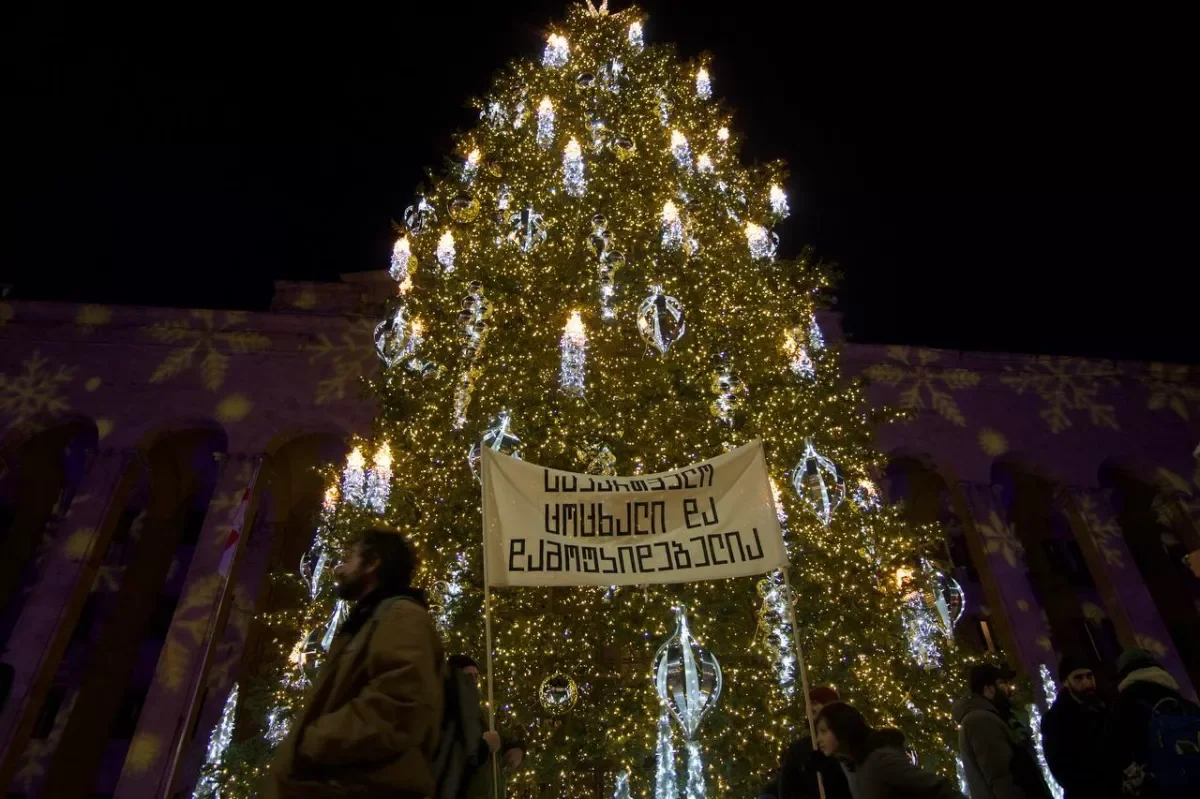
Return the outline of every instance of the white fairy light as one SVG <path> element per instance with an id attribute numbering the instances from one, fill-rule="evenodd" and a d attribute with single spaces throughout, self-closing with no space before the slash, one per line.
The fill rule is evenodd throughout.
<path id="1" fill-rule="evenodd" d="M 938 668 L 941 664 L 940 643 L 945 635 L 939 621 L 926 605 L 918 593 L 907 599 L 902 615 L 903 621 L 909 642 L 910 653 L 917 664 L 923 668 Z"/>
<path id="2" fill-rule="evenodd" d="M 789 358 L 789 367 L 792 373 L 807 379 L 813 379 L 815 375 L 815 367 L 806 347 L 798 342 L 791 331 L 786 331 L 783 348 L 784 352 Z"/>
<path id="3" fill-rule="evenodd" d="M 560 383 L 564 392 L 573 396 L 582 396 L 585 391 L 585 377 L 587 338 L 586 331 L 578 311 L 572 311 L 560 342 L 561 352 Z"/>
<path id="4" fill-rule="evenodd" d="M 825 345 L 824 337 L 814 313 L 810 315 L 810 321 L 808 334 L 809 336 L 809 346 L 815 351 L 820 351 L 824 349 Z"/>
<path id="5" fill-rule="evenodd" d="M 627 770 L 622 772 L 617 776 L 614 788 L 613 799 L 632 799 L 631 789 L 629 783 L 629 773 Z"/>
<path id="6" fill-rule="evenodd" d="M 769 196 L 771 208 L 773 213 L 780 218 L 784 218 L 788 216 L 790 211 L 786 194 L 780 186 L 773 184 L 769 190 Z"/>
<path id="7" fill-rule="evenodd" d="M 644 47 L 643 34 L 643 28 L 641 22 L 636 21 L 631 23 L 628 29 L 628 43 L 636 50 L 640 51 Z"/>
<path id="8" fill-rule="evenodd" d="M 696 740 L 688 740 L 685 744 L 687 755 L 687 779 L 685 785 L 685 799 L 701 799 L 707 795 L 704 773 L 704 765 L 699 744 Z"/>
<path id="9" fill-rule="evenodd" d="M 730 136 L 730 130 L 726 127 L 723 126 L 718 129 L 717 133 L 717 137 L 719 141 L 723 142 L 727 142 Z"/>
<path id="10" fill-rule="evenodd" d="M 445 272 L 452 272 L 455 267 L 455 258 L 456 254 L 454 238 L 450 230 L 446 230 L 439 239 L 435 254 L 438 263 L 442 265 Z"/>
<path id="11" fill-rule="evenodd" d="M 961 755 L 956 756 L 956 773 L 959 786 L 959 790 L 964 796 L 969 797 L 969 787 L 967 783 L 965 769 Z"/>
<path id="12" fill-rule="evenodd" d="M 1052 775 L 1046 759 L 1042 742 L 1042 710 L 1035 701 L 1027 707 L 1030 723 L 1030 728 L 1035 746 L 1038 762 L 1047 785 L 1054 799 L 1063 799 L 1064 791 Z M 1057 687 L 1049 668 L 1044 664 L 1039 664 L 1039 675 L 1047 709 L 1052 706 L 1057 697 Z"/>
<path id="13" fill-rule="evenodd" d="M 657 731 L 655 799 L 678 799 L 678 781 L 675 764 L 675 752 L 672 740 L 672 731 L 668 709 L 665 702 L 661 705 Z"/>
<path id="14" fill-rule="evenodd" d="M 537 125 L 536 140 L 539 147 L 547 149 L 552 145 L 554 132 L 555 118 L 555 113 L 552 101 L 548 96 L 542 99 L 538 106 L 537 113 Z"/>
<path id="15" fill-rule="evenodd" d="M 691 157 L 689 144 L 687 139 L 683 133 L 677 129 L 672 131 L 670 139 L 671 143 L 670 148 L 679 166 L 687 169 L 691 169 Z"/>
<path id="16" fill-rule="evenodd" d="M 409 279 L 409 265 L 411 258 L 411 246 L 407 235 L 401 237 L 394 243 L 389 270 L 389 275 L 397 282 Z"/>
<path id="17" fill-rule="evenodd" d="M 811 440 L 806 440 L 804 453 L 799 463 L 793 468 L 791 476 L 793 487 L 797 495 L 807 506 L 810 511 L 826 526 L 830 524 L 833 514 L 844 499 L 845 489 L 843 478 L 839 474 L 835 464 L 816 450 Z"/>
<path id="18" fill-rule="evenodd" d="M 357 506 L 362 504 L 364 497 L 365 466 L 366 462 L 360 447 L 355 447 L 349 454 L 342 475 L 342 495 L 352 504 Z"/>
<path id="19" fill-rule="evenodd" d="M 543 56 L 543 65 L 556 68 L 564 66 L 568 60 L 569 45 L 567 40 L 564 36 L 557 34 L 550 34 L 547 39 L 547 44 Z"/>
<path id="20" fill-rule="evenodd" d="M 879 490 L 873 481 L 868 478 L 861 478 L 851 493 L 851 498 L 860 509 L 864 511 L 870 511 L 878 509 L 881 504 L 881 499 Z"/>
<path id="21" fill-rule="evenodd" d="M 524 122 L 526 107 L 524 100 L 520 100 L 515 107 L 515 109 L 512 122 L 514 129 L 519 129 L 523 126 Z"/>
<path id="22" fill-rule="evenodd" d="M 564 150 L 563 161 L 563 183 L 567 194 L 573 197 L 582 197 L 586 188 L 586 180 L 584 174 L 584 164 L 580 146 L 576 138 L 571 138 Z"/>
<path id="23" fill-rule="evenodd" d="M 711 159 L 709 155 L 705 153 L 698 156 L 696 164 L 697 171 L 703 173 L 711 173 L 715 170 Z"/>
<path id="24" fill-rule="evenodd" d="M 235 681 L 224 705 L 220 719 L 210 735 L 202 771 L 193 794 L 193 799 L 219 797 L 220 786 L 215 777 L 214 771 L 219 768 L 228 747 L 231 742 L 236 720 L 236 709 L 238 698 L 238 685 Z"/>
<path id="25" fill-rule="evenodd" d="M 364 492 L 367 507 L 374 512 L 381 514 L 385 512 L 390 494 L 392 473 L 392 455 L 388 442 L 383 441 L 372 458 L 372 466 L 366 476 Z"/>
<path id="26" fill-rule="evenodd" d="M 712 90 L 709 72 L 706 68 L 702 67 L 696 72 L 696 89 L 697 95 L 700 99 L 707 100 L 711 98 Z"/>
<path id="27" fill-rule="evenodd" d="M 676 250 L 681 246 L 683 233 L 682 223 L 676 206 L 673 201 L 667 200 L 663 207 L 662 216 L 662 245 L 665 249 Z"/>
<path id="28" fill-rule="evenodd" d="M 745 232 L 750 252 L 754 259 L 769 259 L 774 257 L 776 247 L 774 239 L 771 233 L 761 226 L 752 222 L 746 222 Z"/>

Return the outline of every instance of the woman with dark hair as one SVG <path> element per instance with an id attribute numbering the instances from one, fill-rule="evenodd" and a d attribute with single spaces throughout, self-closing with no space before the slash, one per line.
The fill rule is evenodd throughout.
<path id="1" fill-rule="evenodd" d="M 818 746 L 824 754 L 837 758 L 846 764 L 851 792 L 855 799 L 890 799 L 895 796 L 910 799 L 966 799 L 946 778 L 922 770 L 911 763 L 903 750 L 903 736 L 894 730 L 872 730 L 858 711 L 844 703 L 839 702 L 823 707 L 816 720 Z"/>

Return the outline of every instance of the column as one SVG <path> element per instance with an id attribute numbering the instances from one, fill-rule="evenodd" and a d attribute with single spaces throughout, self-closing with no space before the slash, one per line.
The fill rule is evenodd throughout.
<path id="1" fill-rule="evenodd" d="M 1128 547 L 1111 501 L 1111 490 L 1094 488 L 1070 488 L 1068 492 L 1068 513 L 1074 533 L 1121 640 L 1125 646 L 1137 646 L 1153 652 L 1181 686 L 1185 694 L 1196 696 L 1187 671 Z"/>
<path id="2" fill-rule="evenodd" d="M 133 451 L 105 450 L 96 452 L 62 521 L 53 546 L 48 549 L 41 564 L 39 578 L 25 604 L 7 646 L 6 659 L 15 669 L 10 698 L 0 717 L 0 785 L 8 784 L 28 741 L 40 709 L 104 555 L 129 490 L 142 467 Z"/>
<path id="3" fill-rule="evenodd" d="M 1040 603 L 1036 597 L 1025 560 L 1025 549 L 1009 520 L 996 486 L 962 482 L 959 487 L 968 512 L 962 516 L 969 543 L 982 568 L 981 575 L 997 632 L 1003 644 L 1028 675 L 1037 676 L 1039 665 L 1044 663 L 1054 669 L 1056 662 L 1050 630 Z"/>
<path id="4" fill-rule="evenodd" d="M 215 630 L 224 620 L 217 618 L 225 592 L 236 583 L 236 564 L 227 582 L 218 570 L 243 492 L 247 490 L 254 494 L 259 456 L 231 455 L 223 463 L 176 609 L 157 664 L 154 677 L 129 748 L 115 794 L 119 797 L 139 797 L 163 794 L 165 786 L 161 785 L 181 735 L 188 735 L 187 723 L 198 694 L 197 688 Z M 240 555 L 249 536 L 246 532 L 253 522 L 252 509 L 242 522 L 243 534 L 238 551 Z"/>

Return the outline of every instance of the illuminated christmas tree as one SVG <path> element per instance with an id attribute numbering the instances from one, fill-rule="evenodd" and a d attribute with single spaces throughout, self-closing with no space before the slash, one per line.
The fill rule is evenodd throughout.
<path id="1" fill-rule="evenodd" d="M 811 684 L 833 684 L 875 724 L 901 727 L 924 766 L 954 775 L 954 730 L 948 707 L 960 673 L 939 616 L 937 573 L 921 560 L 939 547 L 937 532 L 905 525 L 896 509 L 882 506 L 871 478 L 883 464 L 870 433 L 884 418 L 868 411 L 860 386 L 840 375 L 837 351 L 826 346 L 814 314 L 832 271 L 809 257 L 779 259 L 772 227 L 789 213 L 783 165 L 742 166 L 734 116 L 719 100 L 721 72 L 706 60 L 681 61 L 672 48 L 644 43 L 642 11 L 611 12 L 586 5 L 571 8 L 565 22 L 549 31 L 544 52 L 506 67 L 480 104 L 479 126 L 458 137 L 451 166 L 421 190 L 406 214 L 390 267 L 398 292 L 375 336 L 386 370 L 373 384 L 382 409 L 376 443 L 357 450 L 332 484 L 316 545 L 306 561 L 295 610 L 272 618 L 284 629 L 263 726 L 272 741 L 282 734 L 340 617 L 328 571 L 351 532 L 375 514 L 409 534 L 423 555 L 423 579 L 450 652 L 467 653 L 484 665 L 479 457 L 485 446 L 543 465 L 595 474 L 647 474 L 684 466 L 757 438 L 763 440 L 792 559 L 791 582 Z M 524 737 L 530 754 L 508 782 L 508 796 L 664 796 L 686 779 L 692 793 L 747 796 L 777 764 L 781 748 L 807 728 L 789 620 L 789 595 L 779 574 L 758 578 L 644 588 L 508 589 L 494 592 L 494 673 L 498 726 Z M 698 733 L 699 762 L 683 754 L 693 748 L 662 710 L 651 670 L 656 651 L 676 627 L 675 606 L 685 610 L 690 633 L 719 662 L 725 685 Z M 226 795 L 250 794 L 262 763 L 241 762 L 236 741 L 209 772 L 226 779 Z"/>

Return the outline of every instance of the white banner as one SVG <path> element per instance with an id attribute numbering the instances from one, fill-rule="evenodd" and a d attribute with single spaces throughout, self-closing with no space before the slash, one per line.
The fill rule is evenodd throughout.
<path id="1" fill-rule="evenodd" d="M 759 574 L 785 567 L 787 560 L 761 443 L 755 441 L 712 459 L 667 473 L 632 477 L 605 477 L 544 468 L 482 447 L 482 468 L 485 550 L 491 586 L 526 586 L 625 585 L 701 581 Z"/>

